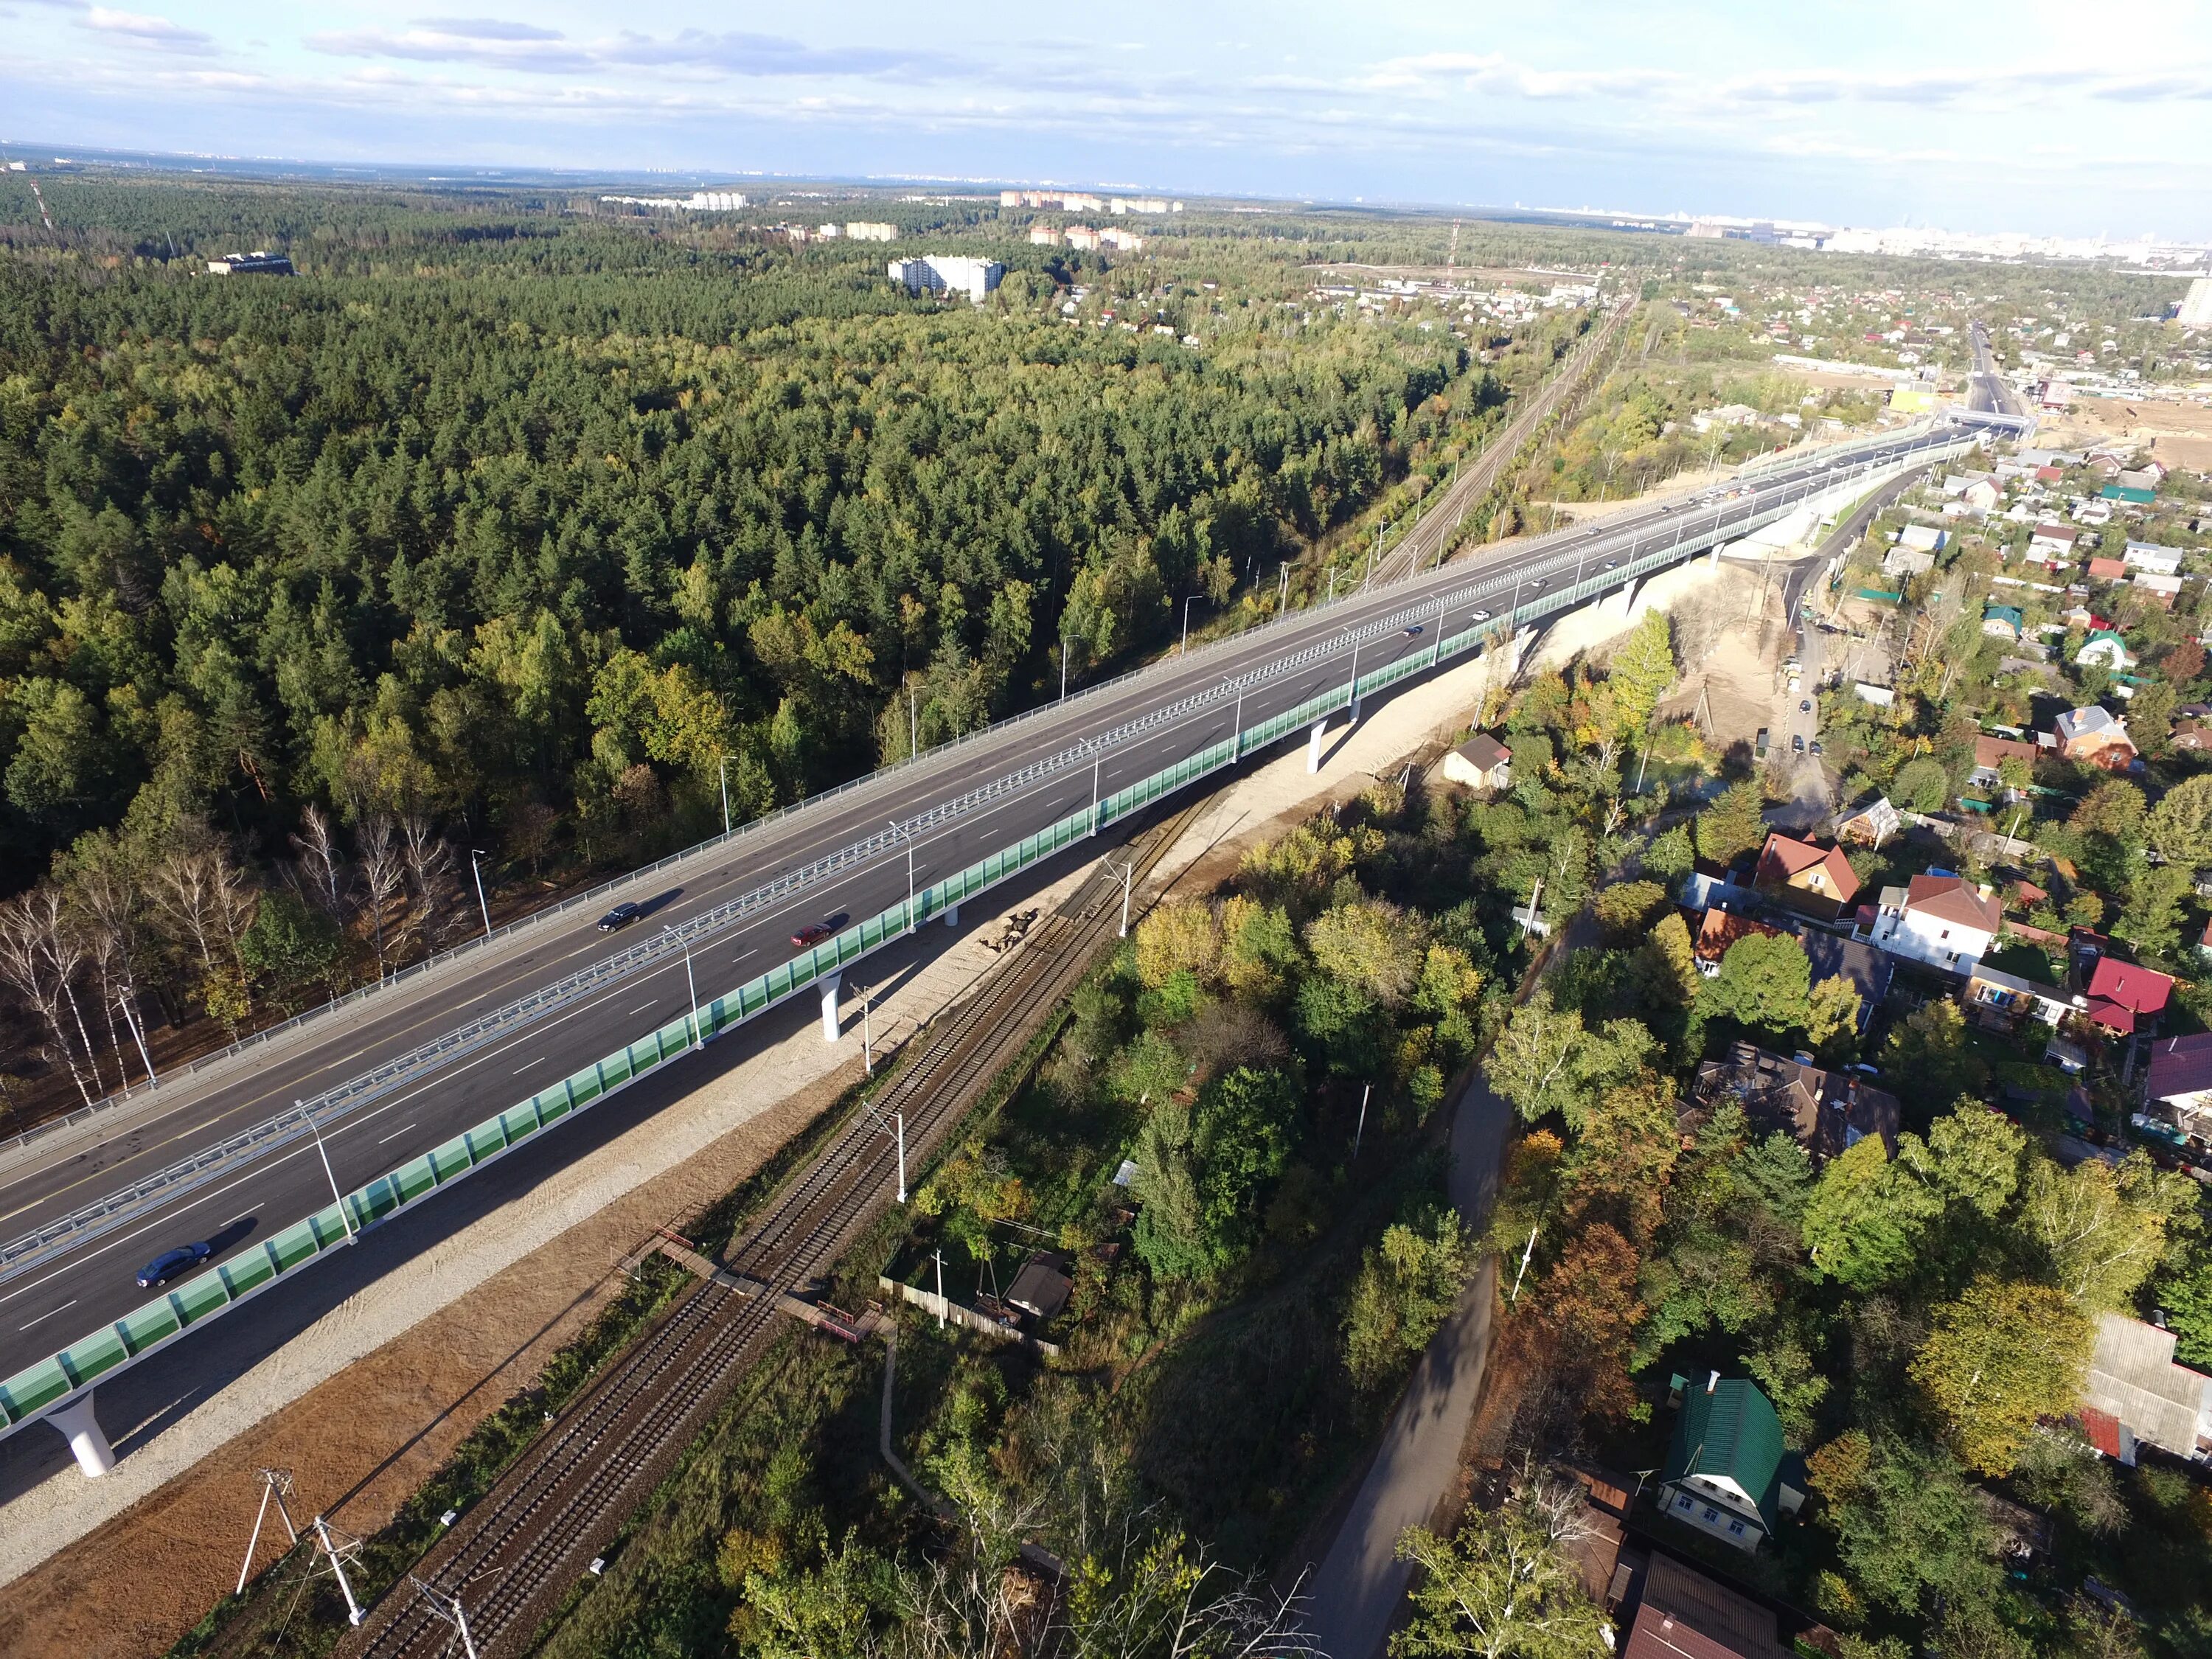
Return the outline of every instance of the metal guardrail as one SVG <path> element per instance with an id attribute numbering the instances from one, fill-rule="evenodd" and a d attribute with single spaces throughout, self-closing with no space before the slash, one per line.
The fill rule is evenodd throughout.
<path id="1" fill-rule="evenodd" d="M 1712 525 L 1692 532 L 1686 522 L 1672 544 L 1518 604 L 1519 587 L 1636 534 L 1630 526 L 1516 572 L 1516 601 L 1502 620 L 1487 619 L 1408 656 L 1352 678 L 1111 793 L 713 1000 L 263 1241 L 0 1383 L 0 1435 L 11 1431 L 306 1264 L 570 1115 L 920 927 L 930 919 L 1185 787 L 1363 697 L 1516 630 L 1523 621 L 1578 605 L 1604 591 L 1777 520 L 1835 483 L 1835 475 L 1895 465 L 1905 457 L 1891 456 L 1829 469 L 1827 479 L 1792 500 L 1765 506 L 1718 501 Z M 1395 611 L 1299 654 L 1305 659 L 1340 652 L 1346 639 L 1386 634 L 1504 585 L 1503 574 L 1475 577 L 1454 592 Z M 1187 709 L 1233 693 L 1241 682 L 1229 679 L 1176 705 Z M 1911 459 L 1930 459 L 1948 446 L 1928 444 Z"/>
<path id="2" fill-rule="evenodd" d="M 1167 704 L 861 838 L 831 854 L 545 986 L 102 1197 L 0 1245 L 0 1284 L 228 1173 L 234 1164 L 288 1146 L 427 1073 L 503 1039 L 558 1010 L 677 954 L 735 922 L 836 873 L 1036 783 L 1097 759 L 1137 738 L 1343 650 L 1345 644 L 1398 625 L 1389 621 L 1362 625 Z"/>

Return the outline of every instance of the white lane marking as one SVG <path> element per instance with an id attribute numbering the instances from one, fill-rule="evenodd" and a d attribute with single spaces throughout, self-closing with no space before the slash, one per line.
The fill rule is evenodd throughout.
<path id="1" fill-rule="evenodd" d="M 544 1057 L 542 1055 L 535 1057 L 515 1069 L 510 1075 L 519 1075 L 522 1073 L 542 1062 Z"/>
<path id="2" fill-rule="evenodd" d="M 732 958 L 732 963 L 744 961 L 750 957 L 757 954 L 757 950 L 748 950 Z"/>
<path id="3" fill-rule="evenodd" d="M 250 1218 L 257 1213 L 256 1210 L 250 1209 L 228 1219 L 221 1224 L 222 1228 L 228 1228 L 240 1221 Z"/>
<path id="4" fill-rule="evenodd" d="M 629 1011 L 629 1014 L 635 1014 L 655 1006 L 661 999 L 657 997 Z"/>
<path id="5" fill-rule="evenodd" d="M 81 1298 L 73 1298 L 18 1327 L 19 1331 L 27 1331 L 40 1322 L 76 1305 Z"/>
<path id="6" fill-rule="evenodd" d="M 380 1146 L 407 1133 L 416 1127 L 416 1123 L 411 1122 L 404 1127 L 380 1139 L 377 1144 Z"/>

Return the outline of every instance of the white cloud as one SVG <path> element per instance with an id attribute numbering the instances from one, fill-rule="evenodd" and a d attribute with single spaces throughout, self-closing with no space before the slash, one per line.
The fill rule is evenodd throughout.
<path id="1" fill-rule="evenodd" d="M 403 29 L 368 28 L 323 32 L 307 37 L 308 47 L 325 55 L 477 64 L 536 74 L 595 74 L 627 70 L 651 70 L 753 77 L 881 78 L 939 79 L 957 72 L 987 74 L 981 65 L 964 64 L 942 52 L 864 46 L 817 48 L 791 39 L 749 32 L 712 32 L 690 27 L 665 38 L 628 31 L 596 41 L 573 41 L 557 31 L 495 19 L 419 18 Z"/>
<path id="2" fill-rule="evenodd" d="M 200 54 L 214 51 L 214 38 L 203 31 L 189 28 L 161 16 L 118 10 L 94 4 L 81 16 L 80 27 L 124 40 L 133 45 Z"/>

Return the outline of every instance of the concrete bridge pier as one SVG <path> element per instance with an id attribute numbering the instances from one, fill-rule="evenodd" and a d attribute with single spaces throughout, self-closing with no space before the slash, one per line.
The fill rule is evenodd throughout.
<path id="1" fill-rule="evenodd" d="M 949 928 L 957 928 L 959 924 L 959 904 L 956 902 L 948 907 L 945 917 L 945 925 Z"/>
<path id="2" fill-rule="evenodd" d="M 82 1473 L 88 1478 L 99 1478 L 112 1471 L 116 1462 L 112 1449 L 94 1417 L 93 1395 L 88 1392 L 48 1413 L 46 1419 L 65 1437 Z"/>
<path id="3" fill-rule="evenodd" d="M 821 981 L 821 1022 L 824 1041 L 834 1043 L 840 1039 L 840 1030 L 838 1011 L 838 999 L 842 981 L 842 971 L 832 973 Z"/>
<path id="4" fill-rule="evenodd" d="M 1309 775 L 1317 774 L 1322 766 L 1323 738 L 1327 730 L 1327 720 L 1323 718 L 1310 728 L 1307 756 L 1307 771 Z"/>

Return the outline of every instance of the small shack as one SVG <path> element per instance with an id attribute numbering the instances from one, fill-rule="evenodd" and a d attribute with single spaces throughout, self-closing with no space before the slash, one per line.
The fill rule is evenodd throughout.
<path id="1" fill-rule="evenodd" d="M 1486 733 L 1477 733 L 1467 742 L 1448 752 L 1443 761 L 1443 773 L 1447 781 L 1476 789 L 1502 790 L 1510 786 L 1510 750 Z"/>

